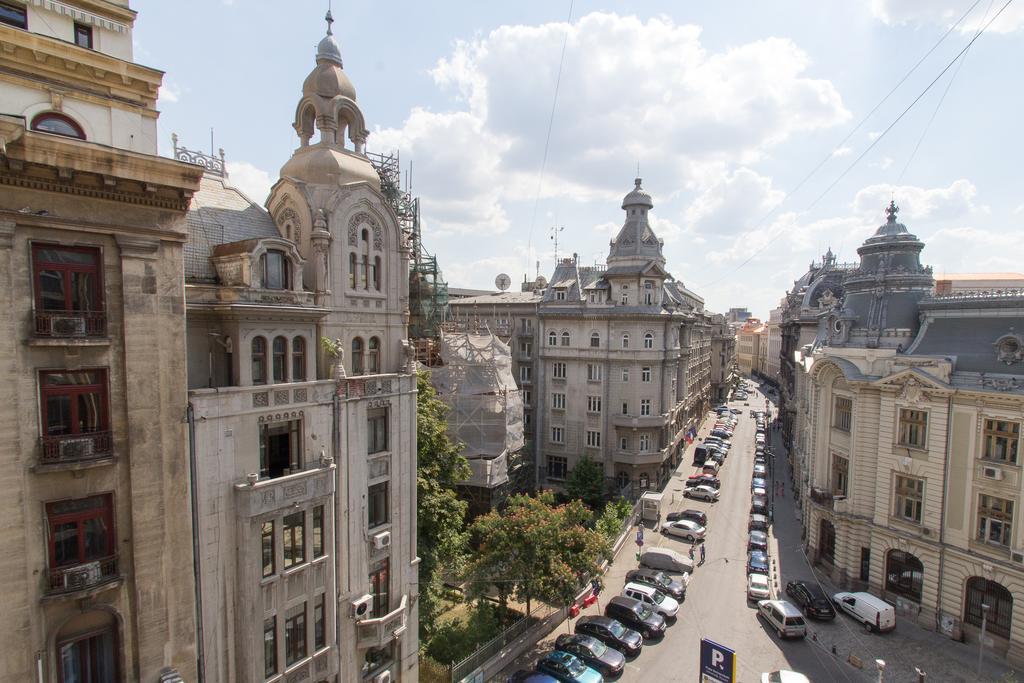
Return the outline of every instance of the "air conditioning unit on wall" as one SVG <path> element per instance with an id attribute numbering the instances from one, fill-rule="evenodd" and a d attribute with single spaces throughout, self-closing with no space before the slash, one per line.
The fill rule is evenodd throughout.
<path id="1" fill-rule="evenodd" d="M 385 671 L 373 677 L 373 683 L 391 683 L 392 679 L 391 672 L 389 671 Z"/>
<path id="2" fill-rule="evenodd" d="M 62 316 L 52 318 L 51 323 L 51 332 L 54 336 L 67 337 L 84 336 L 86 332 L 85 318 L 78 316 Z"/>
<path id="3" fill-rule="evenodd" d="M 391 543 L 391 531 L 384 531 L 373 536 L 373 540 L 374 548 L 380 550 L 389 547 Z"/>
<path id="4" fill-rule="evenodd" d="M 1024 565 L 1024 549 L 1016 549 L 1011 552 L 1011 560 L 1016 563 Z"/>
<path id="5" fill-rule="evenodd" d="M 982 475 L 986 478 L 992 479 L 998 481 L 1003 479 L 1003 472 L 1000 468 L 996 467 L 989 466 L 985 466 L 982 470 Z"/>
<path id="6" fill-rule="evenodd" d="M 368 594 L 360 597 L 352 601 L 352 616 L 356 619 L 363 619 L 369 614 L 374 597 Z"/>

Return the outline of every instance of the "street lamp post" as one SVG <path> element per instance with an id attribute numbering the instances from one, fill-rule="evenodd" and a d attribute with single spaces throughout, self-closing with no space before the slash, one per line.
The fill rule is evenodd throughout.
<path id="1" fill-rule="evenodd" d="M 986 636 L 987 616 L 989 609 L 989 605 L 985 603 L 981 603 L 982 613 L 982 619 L 979 645 L 978 660 L 977 665 L 976 676 L 980 681 L 981 675 L 981 671 L 983 660 L 985 641 Z"/>
<path id="2" fill-rule="evenodd" d="M 875 662 L 878 672 L 878 683 L 883 683 L 883 673 L 885 669 L 886 665 L 885 661 L 881 659 L 876 659 Z"/>

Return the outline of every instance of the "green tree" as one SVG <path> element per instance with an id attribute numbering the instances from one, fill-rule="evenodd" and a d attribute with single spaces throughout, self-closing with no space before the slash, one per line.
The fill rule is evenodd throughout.
<path id="1" fill-rule="evenodd" d="M 602 512 L 596 519 L 595 528 L 602 533 L 610 544 L 614 543 L 622 529 L 622 525 L 632 512 L 632 506 L 627 499 L 621 497 L 607 503 Z"/>
<path id="2" fill-rule="evenodd" d="M 420 372 L 417 379 L 418 394 L 417 399 L 417 488 L 418 540 L 420 596 L 419 607 L 421 638 L 426 639 L 434 629 L 443 592 L 444 575 L 458 575 L 466 562 L 468 533 L 465 529 L 465 518 L 468 504 L 457 496 L 456 485 L 470 476 L 469 462 L 461 455 L 461 446 L 448 438 L 446 418 L 450 408 L 437 395 L 429 381 L 427 373 Z"/>
<path id="3" fill-rule="evenodd" d="M 599 573 L 599 562 L 608 551 L 608 541 L 602 533 L 585 527 L 593 515 L 578 499 L 562 505 L 555 505 L 553 493 L 543 492 L 536 497 L 518 495 L 511 497 L 503 513 L 491 512 L 476 519 L 469 531 L 478 549 L 470 563 L 469 573 L 471 592 L 476 595 L 484 594 L 492 585 L 496 590 L 502 607 L 506 607 L 508 597 L 513 596 L 526 604 L 529 612 L 532 600 L 538 599 L 552 605 L 564 605 L 570 603 L 585 580 Z"/>
<path id="4" fill-rule="evenodd" d="M 575 464 L 566 481 L 566 492 L 569 498 L 582 500 L 590 509 L 596 512 L 603 506 L 605 497 L 605 479 L 603 466 L 589 457 L 585 456 Z"/>

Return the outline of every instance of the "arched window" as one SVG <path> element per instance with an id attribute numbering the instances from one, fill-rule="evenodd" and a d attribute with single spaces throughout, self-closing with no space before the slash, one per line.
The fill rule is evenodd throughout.
<path id="1" fill-rule="evenodd" d="M 368 374 L 376 374 L 380 372 L 380 341 L 378 337 L 371 337 L 368 344 L 367 367 Z"/>
<path id="2" fill-rule="evenodd" d="M 625 349 L 629 348 L 629 334 L 623 334 L 622 337 L 622 348 Z"/>
<path id="3" fill-rule="evenodd" d="M 551 331 L 548 336 L 548 346 L 557 346 L 557 332 Z"/>
<path id="4" fill-rule="evenodd" d="M 647 332 L 644 336 L 644 349 L 653 349 L 654 345 L 654 336 L 652 332 Z"/>
<path id="5" fill-rule="evenodd" d="M 261 257 L 262 273 L 262 288 L 269 289 L 281 290 L 289 288 L 288 269 L 288 264 L 284 252 L 276 250 L 269 250 Z"/>
<path id="6" fill-rule="evenodd" d="M 272 349 L 272 370 L 274 382 L 283 382 L 287 381 L 286 366 L 287 368 L 287 342 L 286 338 L 282 336 L 274 337 Z"/>
<path id="7" fill-rule="evenodd" d="M 923 565 L 917 557 L 909 553 L 899 550 L 892 550 L 887 553 L 886 560 L 886 577 L 885 586 L 886 590 L 921 603 L 923 584 Z"/>
<path id="8" fill-rule="evenodd" d="M 252 340 L 251 347 L 251 371 L 253 384 L 266 384 L 267 378 L 266 340 L 262 337 L 256 337 Z"/>
<path id="9" fill-rule="evenodd" d="M 369 288 L 369 276 L 370 260 L 369 253 L 370 249 L 369 234 L 368 230 L 364 228 L 361 232 L 362 260 L 361 267 L 361 285 L 364 290 Z"/>
<path id="10" fill-rule="evenodd" d="M 363 359 L 363 340 L 359 337 L 355 337 L 352 341 L 352 354 L 351 367 L 353 375 L 358 375 L 363 374 L 364 370 Z"/>
<path id="11" fill-rule="evenodd" d="M 819 527 L 819 531 L 818 548 L 819 558 L 826 560 L 830 563 L 835 564 L 835 549 L 836 537 L 834 525 L 828 519 L 821 519 Z"/>
<path id="12" fill-rule="evenodd" d="M 376 291 L 380 291 L 381 289 L 382 271 L 381 273 L 382 260 L 380 256 L 376 256 L 374 259 L 372 282 L 373 280 L 373 285 Z"/>
<path id="13" fill-rule="evenodd" d="M 590 339 L 590 347 L 595 348 L 600 347 L 600 335 L 596 332 L 592 332 Z"/>
<path id="14" fill-rule="evenodd" d="M 568 331 L 563 331 L 561 335 L 561 345 L 565 347 L 570 346 L 570 335 Z"/>
<path id="15" fill-rule="evenodd" d="M 30 126 L 32 130 L 42 132 L 85 140 L 86 136 L 80 125 L 72 119 L 62 114 L 54 112 L 45 112 L 37 115 L 33 118 Z"/>
<path id="16" fill-rule="evenodd" d="M 349 254 L 349 284 L 350 288 L 355 289 L 357 286 L 358 277 L 357 266 L 357 255 L 353 252 Z"/>
<path id="17" fill-rule="evenodd" d="M 988 632 L 1003 638 L 1009 638 L 1012 618 L 1013 599 L 1011 594 L 1005 587 L 998 583 L 981 577 L 972 577 L 967 581 L 965 594 L 964 622 L 980 627 L 983 619 L 983 604 L 988 606 L 988 611 L 985 619 Z"/>
<path id="18" fill-rule="evenodd" d="M 306 346 L 305 337 L 297 336 L 292 339 L 292 381 L 306 381 Z"/>

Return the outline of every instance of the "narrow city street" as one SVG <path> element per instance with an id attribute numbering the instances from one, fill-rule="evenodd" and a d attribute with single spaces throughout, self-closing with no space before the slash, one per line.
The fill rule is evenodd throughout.
<path id="1" fill-rule="evenodd" d="M 661 642 L 646 643 L 640 656 L 628 663 L 621 681 L 699 681 L 700 639 L 706 637 L 737 652 L 737 683 L 759 683 L 761 673 L 781 669 L 800 671 L 816 683 L 879 681 L 876 658 L 887 662 L 882 681 L 918 682 L 917 667 L 927 673 L 927 682 L 997 681 L 1010 670 L 989 656 L 980 678 L 975 675 L 976 651 L 900 619 L 895 632 L 870 636 L 843 614 L 828 622 L 807 620 L 808 636 L 802 640 L 782 641 L 757 618 L 755 605 L 746 601 L 746 549 L 755 427 L 751 411 L 765 409 L 766 399 L 760 390 L 751 390 L 748 400 L 729 403 L 743 411 L 733 437 L 731 451 L 719 475 L 722 481 L 720 501 L 714 504 L 683 498 L 684 480 L 696 470 L 689 459 L 692 447 L 665 489 L 662 513 L 690 508 L 706 511 L 709 517 L 704 564 L 695 569 L 679 617 Z M 792 498 L 788 465 L 777 433 L 768 436 L 776 454 L 774 479 L 785 483 L 784 495 L 774 498 L 774 521 L 769 538 L 773 597 L 783 598 L 786 580 L 820 580 L 802 553 L 799 512 Z M 636 546 L 631 540 L 622 547 L 604 577 L 605 587 L 597 603 L 580 614 L 600 614 L 607 599 L 620 593 L 626 571 L 636 567 Z M 504 671 L 499 681 L 521 668 L 530 668 L 540 652 L 550 650 L 557 635 L 571 631 L 576 620 L 569 620 Z M 669 547 L 687 555 L 689 543 L 645 529 L 645 546 Z M 701 426 L 698 442 L 705 437 L 714 421 L 713 415 Z M 851 655 L 862 663 L 860 668 L 848 662 Z M 838 588 L 822 583 L 829 594 Z M 777 407 L 769 404 L 774 417 Z"/>

